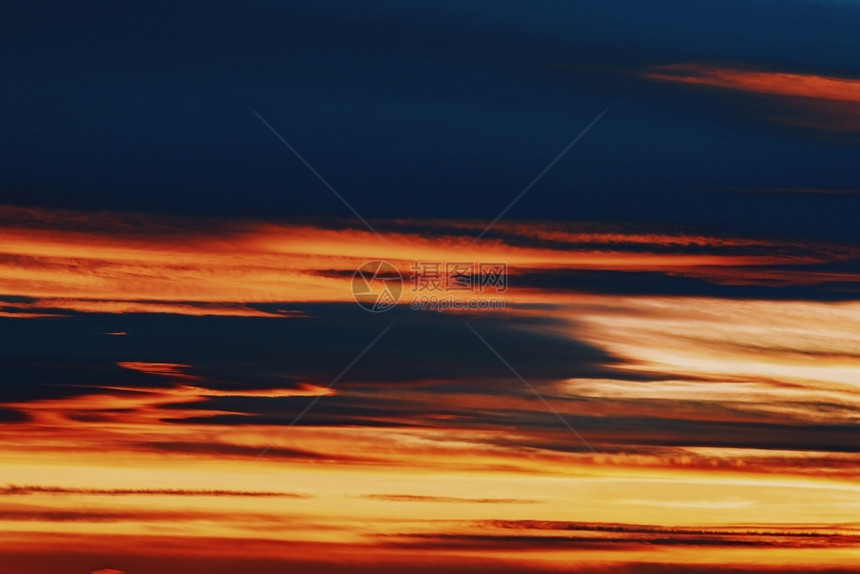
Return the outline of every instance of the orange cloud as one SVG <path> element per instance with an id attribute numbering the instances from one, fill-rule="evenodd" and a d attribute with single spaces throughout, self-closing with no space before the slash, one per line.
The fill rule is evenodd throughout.
<path id="1" fill-rule="evenodd" d="M 455 393 L 400 386 L 369 426 L 295 425 L 285 434 L 278 425 L 263 424 L 240 405 L 252 397 L 316 397 L 338 393 L 362 406 L 384 398 L 387 388 L 297 386 L 236 391 L 207 389 L 188 363 L 123 361 L 119 367 L 159 378 L 162 388 L 100 387 L 88 394 L 5 404 L 27 416 L 0 427 L 4 481 L 30 487 L 0 487 L 0 561 L 33 572 L 31 556 L 140 553 L 169 555 L 170 565 L 136 567 L 133 561 L 90 563 L 80 571 L 109 565 L 128 571 L 190 571 L 206 557 L 278 557 L 298 561 L 310 555 L 365 571 L 382 566 L 404 571 L 418 556 L 430 571 L 484 566 L 501 559 L 513 571 L 568 568 L 574 562 L 606 569 L 609 544 L 618 563 L 726 564 L 856 564 L 857 539 L 840 534 L 858 514 L 857 453 L 747 447 L 697 446 L 680 430 L 684 421 L 755 424 L 727 429 L 737 434 L 765 434 L 767 423 L 784 425 L 770 434 L 812 428 L 826 438 L 839 423 L 849 445 L 858 405 L 860 307 L 855 303 L 728 301 L 722 299 L 563 294 L 551 285 L 510 297 L 551 303 L 554 307 L 512 311 L 552 318 L 553 331 L 610 351 L 630 373 L 663 373 L 663 378 L 625 380 L 577 378 L 541 384 L 562 415 L 592 426 L 586 437 L 600 448 L 598 454 L 571 450 L 576 441 L 531 395 L 458 389 Z M 389 230 L 387 245 L 367 232 L 318 226 L 167 220 L 150 231 L 138 216 L 27 211 L 21 223 L 2 219 L 4 243 L 0 247 L 0 287 L 8 313 L 49 314 L 51 309 L 120 313 L 146 311 L 294 316 L 288 312 L 256 310 L 256 303 L 350 300 L 349 277 L 358 264 L 372 258 L 391 259 L 406 273 L 412 259 L 507 260 L 515 274 L 525 270 L 581 270 L 650 271 L 706 278 L 714 282 L 763 285 L 858 280 L 846 274 L 785 272 L 770 265 L 832 262 L 857 256 L 850 248 L 737 238 L 540 224 L 500 223 L 492 237 L 465 251 L 481 224 L 441 221 L 444 232 Z M 230 414 L 231 424 L 201 424 L 201 419 Z M 286 486 L 304 496 L 265 496 L 248 493 L 279 493 Z M 275 448 L 259 461 L 253 458 L 277 437 Z M 771 522 L 751 534 L 745 524 Z M 240 397 L 241 401 L 210 401 L 208 397 Z M 418 407 L 397 412 L 395 401 Z M 197 561 L 178 566 L 183 553 Z"/>
<path id="2" fill-rule="evenodd" d="M 112 314 L 135 313 L 150 313 L 177 314 L 193 316 L 275 317 L 298 317 L 304 315 L 300 312 L 292 310 L 265 311 L 240 304 L 203 302 L 188 303 L 165 301 L 154 302 L 148 301 L 127 301 L 60 298 L 41 298 L 34 301 L 24 302 L 0 302 L 0 306 L 5 307 L 5 311 L 0 311 L 0 317 L 23 318 L 53 318 L 69 316 L 61 313 L 41 311 L 47 309 L 88 313 L 107 313 Z M 125 332 L 111 332 L 104 335 L 117 336 L 126 336 Z"/>
<path id="3" fill-rule="evenodd" d="M 719 67 L 693 63 L 683 63 L 650 68 L 643 76 L 649 79 L 679 83 L 709 86 L 768 95 L 799 97 L 847 102 L 860 103 L 860 79 L 832 77 L 808 74 L 798 74 Z"/>
<path id="4" fill-rule="evenodd" d="M 171 377 L 179 379 L 197 379 L 197 378 L 182 371 L 190 368 L 190 365 L 171 363 L 135 362 L 121 362 L 117 364 L 121 367 L 145 373 Z"/>
<path id="5" fill-rule="evenodd" d="M 137 215 L 62 213 L 73 223 L 62 226 L 55 212 L 0 207 L 0 293 L 9 300 L 0 304 L 0 314 L 19 317 L 55 316 L 66 311 L 105 313 L 163 313 L 273 317 L 298 316 L 297 312 L 273 308 L 271 304 L 352 301 L 349 277 L 364 262 L 375 259 L 388 260 L 409 278 L 413 261 L 459 261 L 506 262 L 512 277 L 523 270 L 604 270 L 670 273 L 709 279 L 730 273 L 754 283 L 764 273 L 763 266 L 810 264 L 854 256 L 854 251 L 818 245 L 800 245 L 751 239 L 642 231 L 630 233 L 575 225 L 500 223 L 492 236 L 469 248 L 470 241 L 482 227 L 480 222 L 412 222 L 420 231 L 409 231 L 405 222 L 392 222 L 385 244 L 366 230 L 328 228 L 322 225 L 249 222 L 230 224 L 219 220 L 173 219 L 147 230 L 148 221 Z M 505 297 L 509 302 L 541 300 L 547 294 L 511 289 Z"/>
<path id="6" fill-rule="evenodd" d="M 766 120 L 802 128 L 849 133 L 860 131 L 860 79 L 817 75 L 744 69 L 695 63 L 681 63 L 652 67 L 641 74 L 646 79 L 722 89 L 771 98 L 770 105 L 759 112 Z"/>

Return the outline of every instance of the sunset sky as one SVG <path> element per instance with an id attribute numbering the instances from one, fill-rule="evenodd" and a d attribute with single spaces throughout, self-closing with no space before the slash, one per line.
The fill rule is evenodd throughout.
<path id="1" fill-rule="evenodd" d="M 277 573 L 595 573 L 860 572 L 860 6 L 858 2 L 831 0 L 524 2 L 237 2 L 49 2 L 37 0 L 3 8 L 0 18 L 0 449 L 0 574 Z"/>

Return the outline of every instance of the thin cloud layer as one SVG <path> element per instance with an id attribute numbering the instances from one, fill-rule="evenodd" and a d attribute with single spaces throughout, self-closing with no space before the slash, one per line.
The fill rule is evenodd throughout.
<path id="1" fill-rule="evenodd" d="M 860 103 L 860 79 L 850 78 L 829 77 L 812 74 L 804 74 L 754 70 L 689 63 L 655 67 L 644 74 L 646 78 L 656 80 L 723 88 L 760 94 Z"/>
<path id="2" fill-rule="evenodd" d="M 150 230 L 140 215 L 65 213 L 73 223 L 55 227 L 56 213 L 7 207 L 1 265 L 2 310 L 8 317 L 63 316 L 70 312 L 127 314 L 146 313 L 250 317 L 301 317 L 301 311 L 289 304 L 351 301 L 353 297 L 347 281 L 362 263 L 376 259 L 388 260 L 408 279 L 415 261 L 450 261 L 462 256 L 472 237 L 482 228 L 482 223 L 409 222 L 415 229 L 406 232 L 403 221 L 383 230 L 390 241 L 383 243 L 370 232 L 317 225 L 278 225 L 248 222 L 239 224 L 218 220 L 177 219 Z M 612 273 L 611 283 L 626 291 L 668 295 L 694 291 L 721 296 L 770 296 L 767 289 L 786 286 L 784 297 L 825 298 L 850 297 L 858 281 L 858 250 L 847 245 L 691 234 L 680 232 L 621 232 L 614 230 L 579 229 L 575 226 L 502 224 L 467 254 L 473 261 L 506 263 L 513 286 L 522 277 L 520 287 L 506 295 L 511 302 L 550 301 L 557 291 L 604 292 L 605 284 L 594 285 L 590 278 Z M 11 219 L 23 213 L 28 217 L 16 222 Z"/>

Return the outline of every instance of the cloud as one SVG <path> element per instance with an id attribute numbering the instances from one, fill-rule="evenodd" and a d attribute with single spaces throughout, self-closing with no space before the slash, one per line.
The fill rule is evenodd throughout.
<path id="1" fill-rule="evenodd" d="M 766 99 L 766 105 L 756 107 L 754 114 L 767 121 L 803 128 L 856 134 L 860 129 L 860 78 L 828 76 L 805 73 L 792 73 L 699 63 L 678 63 L 650 67 L 641 73 L 642 77 L 654 81 L 717 89 Z"/>
<path id="2" fill-rule="evenodd" d="M 760 94 L 860 103 L 860 79 L 832 77 L 810 74 L 789 73 L 726 67 L 695 63 L 681 63 L 653 67 L 644 72 L 644 77 L 654 80 L 722 88 Z"/>
<path id="3" fill-rule="evenodd" d="M 49 494 L 97 496 L 179 496 L 202 497 L 247 497 L 260 498 L 275 497 L 298 498 L 309 498 L 309 495 L 297 493 L 268 491 L 253 491 L 214 489 L 164 489 L 88 488 L 30 485 L 8 485 L 0 488 L 0 496 L 15 496 L 41 494 Z"/>
<path id="4" fill-rule="evenodd" d="M 442 571 L 454 574 L 520 574 L 527 572 L 550 574 L 559 572 L 559 562 L 541 560 L 537 553 L 510 551 L 502 558 L 479 551 L 467 554 L 442 547 L 438 552 L 428 547 L 414 552 L 381 544 L 249 540 L 245 538 L 105 535 L 99 537 L 100 546 L 95 544 L 91 535 L 71 535 L 50 540 L 53 545 L 49 553 L 43 547 L 17 540 L 14 545 L 26 548 L 27 552 L 7 551 L 3 562 L 13 571 L 42 574 L 71 571 L 105 574 L 119 572 L 160 572 L 166 574 L 181 574 L 187 572 L 253 572 L 257 574 L 280 574 L 286 571 L 298 571 L 310 574 L 335 574 L 359 571 L 371 574 L 394 574 L 407 571 L 419 574 L 431 574 Z M 608 545 L 604 544 L 596 554 L 571 550 L 564 557 L 563 571 L 575 574 L 599 574 L 610 569 L 621 574 L 737 574 L 774 569 L 766 560 L 780 557 L 768 553 L 766 548 L 752 549 L 760 557 L 752 563 L 742 550 L 717 545 L 712 552 L 703 546 L 694 546 L 691 553 L 683 552 L 683 546 L 676 547 L 669 558 L 662 552 L 659 560 L 643 559 L 642 551 L 649 547 L 639 544 L 629 555 L 615 546 L 610 558 L 604 554 Z M 827 560 L 829 549 L 815 549 L 818 565 L 799 552 L 797 560 L 778 566 L 780 572 L 788 574 L 850 574 L 855 571 L 850 564 L 838 564 L 839 556 Z M 122 556 L 105 556 L 105 548 L 119 548 Z M 93 570 L 93 564 L 107 563 L 114 565 L 106 571 Z"/>
<path id="5" fill-rule="evenodd" d="M 434 548 L 483 550 L 505 548 L 570 550 L 599 550 L 605 552 L 625 552 L 633 549 L 657 546 L 672 547 L 733 548 L 744 547 L 764 549 L 771 548 L 815 548 L 822 549 L 860 544 L 860 536 L 855 532 L 844 533 L 833 528 L 807 527 L 763 527 L 759 525 L 735 525 L 719 528 L 705 526 L 675 527 L 635 524 L 601 523 L 582 523 L 555 521 L 516 520 L 512 521 L 488 521 L 481 524 L 482 533 L 468 534 L 430 533 L 387 538 L 387 542 L 390 546 L 429 550 Z"/>
<path id="6" fill-rule="evenodd" d="M 118 366 L 128 369 L 145 373 L 169 377 L 175 379 L 184 379 L 197 380 L 198 378 L 183 372 L 191 367 L 190 365 L 179 364 L 175 363 L 162 363 L 144 362 L 126 361 L 124 362 L 117 362 Z"/>
<path id="7" fill-rule="evenodd" d="M 135 441 L 124 444 L 123 448 L 146 452 L 201 455 L 222 459 L 228 457 L 240 457 L 246 459 L 256 459 L 267 444 L 240 445 L 211 441 L 200 442 L 186 441 L 162 441 Z M 352 463 L 356 464 L 378 462 L 382 460 L 369 453 L 365 455 L 336 452 L 319 452 L 307 449 L 293 448 L 274 444 L 266 453 L 267 459 L 277 459 L 295 461 Z M 235 417 L 234 419 L 216 420 L 218 424 L 227 424 L 235 427 L 237 423 L 248 422 L 247 418 Z M 192 418 L 188 420 L 175 420 L 171 422 L 182 422 L 190 424 L 203 422 L 213 424 L 217 423 L 202 418 L 198 421 Z M 263 434 L 263 440 L 271 442 L 278 434 Z M 283 426 L 288 422 L 282 419 L 279 424 Z"/>
<path id="8" fill-rule="evenodd" d="M 349 280 L 360 264 L 372 259 L 387 259 L 408 279 L 415 261 L 455 261 L 485 223 L 475 221 L 399 220 L 376 223 L 389 240 L 386 244 L 367 231 L 328 222 L 285 224 L 246 221 L 238 224 L 211 218 L 174 218 L 148 230 L 146 215 L 63 212 L 73 223 L 50 227 L 59 216 L 55 212 L 29 209 L 21 221 L 13 220 L 21 208 L 1 208 L 0 219 L 6 239 L 0 250 L 0 312 L 13 316 L 50 316 L 82 313 L 113 314 L 164 313 L 204 316 L 302 318 L 298 305 L 317 302 L 354 302 Z M 857 257 L 856 251 L 844 245 L 699 234 L 680 230 L 621 228 L 609 225 L 533 224 L 502 222 L 468 253 L 471 261 L 506 263 L 510 286 L 504 297 L 510 303 L 544 300 L 551 294 L 515 289 L 519 273 L 595 272 L 628 273 L 633 284 L 641 273 L 693 276 L 710 283 L 720 273 L 742 273 L 750 283 L 767 283 L 767 269 L 791 265 L 813 265 Z M 400 304 L 407 305 L 416 294 L 407 288 Z M 486 298 L 493 294 L 471 293 L 471 297 Z"/>
<path id="9" fill-rule="evenodd" d="M 441 496 L 412 495 L 406 494 L 368 494 L 361 497 L 368 499 L 395 502 L 442 503 L 456 503 L 460 504 L 464 503 L 469 504 L 473 503 L 482 504 L 533 504 L 541 501 L 535 499 L 513 498 L 473 498 Z"/>
<path id="10" fill-rule="evenodd" d="M 78 299 L 68 298 L 61 299 L 41 298 L 26 302 L 0 303 L 5 310 L 0 313 L 0 317 L 23 318 L 53 318 L 74 316 L 69 312 L 84 313 L 136 314 L 144 313 L 161 314 L 179 314 L 193 316 L 225 316 L 285 318 L 298 316 L 296 312 L 288 310 L 279 310 L 265 311 L 249 305 L 196 302 L 180 302 L 136 300 L 136 301 Z M 122 333 L 105 333 L 109 335 L 122 335 Z"/>
<path id="11" fill-rule="evenodd" d="M 221 515 L 215 512 L 175 510 L 127 510 L 123 509 L 105 510 L 68 510 L 46 509 L 0 509 L 0 520 L 20 522 L 73 523 L 81 522 L 88 523 L 114 523 L 127 522 L 131 523 L 148 522 L 177 522 L 195 520 L 201 520 L 226 519 Z M 262 516 L 256 515 L 256 519 L 263 520 Z M 239 516 L 230 518 L 241 520 Z M 270 517 L 271 520 L 277 520 L 277 517 Z"/>
<path id="12" fill-rule="evenodd" d="M 61 289 L 67 277 L 114 299 L 127 287 L 159 290 L 162 304 L 210 308 L 226 305 L 225 315 L 125 313 L 130 308 L 90 307 L 94 299 L 38 297 L 22 293 L 3 296 L 3 303 L 19 311 L 67 306 L 74 320 L 22 320 L 0 334 L 4 355 L 0 397 L 10 446 L 77 450 L 96 444 L 104 451 L 237 460 L 253 457 L 316 398 L 321 398 L 291 430 L 308 442 L 287 438 L 269 454 L 280 462 L 405 465 L 408 458 L 381 448 L 382 436 L 398 436 L 417 466 L 439 464 L 444 443 L 462 445 L 473 457 L 449 462 L 457 467 L 535 469 L 528 456 L 555 464 L 605 464 L 676 468 L 676 450 L 708 448 L 833 453 L 841 465 L 816 462 L 829 475 L 847 476 L 843 455 L 854 453 L 853 398 L 828 386 L 856 383 L 854 329 L 860 270 L 856 246 L 829 243 L 741 236 L 645 226 L 625 230 L 617 225 L 501 222 L 473 254 L 479 260 L 511 259 L 507 311 L 453 315 L 415 312 L 401 305 L 382 315 L 368 314 L 352 303 L 347 281 L 356 260 L 385 255 L 406 270 L 414 257 L 442 257 L 460 253 L 480 228 L 479 221 L 400 220 L 378 224 L 396 245 L 381 245 L 374 236 L 343 222 L 204 224 L 205 219 L 170 220 L 150 232 L 136 216 L 77 213 L 68 224 L 55 214 L 35 210 L 12 228 L 11 254 L 0 263 L 22 271 L 48 269 Z M 464 326 L 464 318 L 593 445 L 619 459 L 584 458 L 580 445 L 537 397 Z M 348 449 L 324 433 L 342 437 L 362 430 L 374 438 Z M 295 290 L 280 285 L 282 264 L 303 287 Z M 791 473 L 808 472 L 797 459 L 776 466 Z M 716 458 L 695 457 L 685 468 L 705 469 Z M 373 339 L 396 320 L 396 324 L 353 365 Z M 737 466 L 718 461 L 713 468 L 740 472 Z M 253 292 L 257 278 L 274 290 Z M 269 316 L 246 316 L 237 310 L 250 309 Z M 304 288 L 321 298 L 307 302 Z M 318 280 L 333 291 L 315 291 Z M 768 471 L 760 460 L 754 472 Z"/>
<path id="13" fill-rule="evenodd" d="M 379 318 L 351 305 L 304 305 L 301 321 L 274 321 L 236 317 L 128 316 L 121 324 L 133 337 L 106 337 L 101 315 L 53 325 L 30 321 L 4 343 L 9 356 L 0 390 L 14 422 L 37 429 L 44 446 L 78 448 L 97 440 L 101 448 L 231 458 L 253 457 L 314 398 L 324 395 L 293 429 L 417 431 L 440 436 L 449 431 L 498 431 L 495 436 L 480 434 L 468 448 L 500 448 L 499 457 L 513 460 L 530 448 L 549 456 L 579 453 L 578 448 L 554 415 L 469 332 L 459 316 L 414 313 L 398 308 Z M 852 396 L 821 384 L 783 379 L 801 374 L 857 381 L 850 366 L 860 352 L 851 343 L 857 314 L 852 304 L 726 301 L 697 298 L 609 297 L 614 289 L 608 279 L 606 294 L 582 299 L 576 304 L 514 309 L 504 315 L 473 316 L 470 323 L 601 452 L 623 452 L 625 448 L 656 453 L 655 465 L 665 464 L 660 449 L 707 447 L 853 453 Z M 372 444 L 345 452 L 341 444 L 285 441 L 270 453 L 277 459 L 300 461 L 379 462 L 380 458 L 400 459 Z M 330 390 L 323 390 L 395 316 L 399 322 Z M 9 443 L 20 444 L 23 433 L 10 428 Z"/>
<path id="14" fill-rule="evenodd" d="M 752 501 L 742 500 L 666 500 L 644 499 L 624 499 L 618 501 L 623 504 L 663 508 L 706 509 L 719 509 L 728 510 L 748 507 L 754 504 Z"/>

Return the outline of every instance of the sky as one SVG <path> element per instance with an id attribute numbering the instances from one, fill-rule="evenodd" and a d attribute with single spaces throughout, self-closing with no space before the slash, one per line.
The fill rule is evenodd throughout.
<path id="1" fill-rule="evenodd" d="M 0 31 L 0 435 L 0 570 L 17 573 L 131 574 L 145 572 L 474 572 L 860 572 L 860 205 L 860 2 L 834 0 L 475 2 L 46 2 L 37 0 L 3 8 Z"/>

